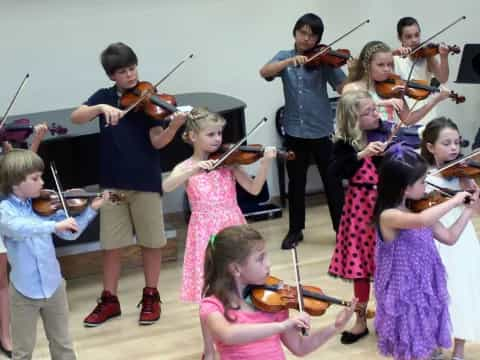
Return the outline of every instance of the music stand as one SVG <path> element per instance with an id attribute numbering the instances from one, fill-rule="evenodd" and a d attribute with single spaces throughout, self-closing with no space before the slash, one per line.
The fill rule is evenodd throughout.
<path id="1" fill-rule="evenodd" d="M 466 44 L 463 49 L 461 62 L 458 74 L 457 79 L 454 83 L 459 83 L 480 84 L 480 44 Z"/>

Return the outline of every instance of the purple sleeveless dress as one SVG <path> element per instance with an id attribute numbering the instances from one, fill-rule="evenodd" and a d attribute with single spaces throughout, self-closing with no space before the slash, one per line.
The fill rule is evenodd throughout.
<path id="1" fill-rule="evenodd" d="M 451 328 L 448 307 L 448 294 L 446 280 L 446 272 L 434 242 L 432 230 L 428 228 L 399 230 L 397 238 L 390 242 L 384 242 L 379 231 L 377 231 L 376 265 L 375 280 L 375 292 L 377 303 L 375 325 L 378 336 L 378 344 L 379 350 L 383 355 L 392 356 L 396 359 L 407 360 L 427 357 L 436 349 L 442 347 L 448 349 L 451 345 Z"/>

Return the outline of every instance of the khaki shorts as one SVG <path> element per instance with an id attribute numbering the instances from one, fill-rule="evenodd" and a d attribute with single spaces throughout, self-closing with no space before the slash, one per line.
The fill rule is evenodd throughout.
<path id="1" fill-rule="evenodd" d="M 135 244 L 133 237 L 136 236 L 136 244 L 149 248 L 161 248 L 166 244 L 166 240 L 164 231 L 163 212 L 161 198 L 159 193 L 124 190 L 115 190 L 119 193 L 125 194 L 125 199 L 116 203 L 106 202 L 102 207 L 100 211 L 100 239 L 102 248 L 107 250 L 129 246 Z"/>

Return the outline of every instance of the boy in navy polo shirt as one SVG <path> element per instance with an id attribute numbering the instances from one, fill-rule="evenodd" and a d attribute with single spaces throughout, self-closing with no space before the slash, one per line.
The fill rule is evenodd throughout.
<path id="1" fill-rule="evenodd" d="M 122 43 L 115 43 L 108 46 L 101 54 L 102 65 L 107 75 L 115 84 L 111 87 L 98 90 L 82 105 L 71 114 L 72 123 L 82 124 L 99 117 L 100 133 L 100 184 L 101 188 L 118 189 L 126 194 L 126 200 L 119 204 L 109 204 L 100 211 L 100 238 L 104 253 L 103 276 L 103 290 L 100 300 L 92 313 L 85 318 L 84 325 L 90 327 L 97 326 L 109 319 L 121 314 L 120 304 L 117 295 L 120 268 L 121 248 L 131 245 L 134 233 L 142 251 L 145 281 L 141 303 L 142 307 L 139 319 L 141 325 L 152 324 L 158 320 L 161 313 L 159 293 L 157 289 L 161 262 L 161 249 L 166 243 L 164 231 L 161 197 L 161 158 L 159 150 L 171 142 L 177 131 L 185 121 L 186 115 L 182 113 L 172 114 L 169 126 L 163 130 L 160 122 L 152 119 L 142 112 L 133 111 L 126 113 L 119 108 L 119 99 L 124 92 L 138 84 L 137 57 L 130 47 Z"/>
<path id="2" fill-rule="evenodd" d="M 288 149 L 294 151 L 297 159 L 287 162 L 287 171 L 289 179 L 288 190 L 289 218 L 289 230 L 282 244 L 283 249 L 291 248 L 303 239 L 303 230 L 305 226 L 305 197 L 306 177 L 311 155 L 313 155 L 322 179 L 334 230 L 337 231 L 342 209 L 344 194 L 340 179 L 335 178 L 328 174 L 327 169 L 332 157 L 332 143 L 329 136 L 333 133 L 334 120 L 326 88 L 327 83 L 340 93 L 346 77 L 342 70 L 323 65 L 313 70 L 301 66 L 306 62 L 307 58 L 304 54 L 319 44 L 324 30 L 323 22 L 316 14 L 308 13 L 298 19 L 293 30 L 295 48 L 291 50 L 281 51 L 276 54 L 273 59 L 261 68 L 260 75 L 269 82 L 278 76 L 282 79 L 285 101 L 285 116 L 286 144 Z"/>

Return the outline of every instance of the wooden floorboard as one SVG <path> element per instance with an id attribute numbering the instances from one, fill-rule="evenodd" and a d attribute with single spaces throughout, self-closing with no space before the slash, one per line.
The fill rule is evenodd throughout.
<path id="1" fill-rule="evenodd" d="M 123 315 L 119 318 L 111 321 L 98 328 L 84 328 L 81 321 L 93 307 L 101 289 L 101 277 L 97 275 L 84 277 L 68 281 L 68 294 L 71 313 L 70 325 L 79 359 L 119 360 L 128 359 L 170 359 L 177 360 L 200 359 L 202 345 L 197 313 L 197 306 L 183 303 L 179 301 L 182 262 L 183 240 L 179 239 L 179 261 L 164 264 L 161 275 L 160 286 L 163 314 L 161 319 L 157 324 L 141 327 L 137 325 L 138 310 L 136 306 L 140 299 L 142 286 L 144 282 L 141 268 L 128 268 L 123 271 L 119 291 Z M 335 240 L 330 224 L 326 206 L 314 200 L 307 210 L 307 221 L 304 240 L 299 248 L 299 254 L 303 283 L 319 286 L 327 293 L 333 296 L 348 299 L 352 296 L 351 284 L 329 277 L 326 273 Z M 270 258 L 272 265 L 271 274 L 293 283 L 294 275 L 291 264 L 291 252 L 280 250 L 279 245 L 288 227 L 288 215 L 285 211 L 283 218 L 252 223 L 267 239 Z M 338 337 L 331 339 L 328 343 L 305 359 L 335 360 L 340 359 L 383 359 L 376 351 L 376 338 L 373 330 L 371 335 L 356 344 L 348 346 L 340 344 Z M 40 324 L 34 359 L 49 359 L 48 346 Z M 339 310 L 333 305 L 324 316 L 313 318 L 313 327 L 317 328 L 330 324 Z M 467 344 L 467 360 L 480 359 L 480 344 Z M 296 358 L 286 350 L 288 360 Z M 372 331 L 374 326 L 370 320 L 369 327 Z M 179 234 L 184 234 L 184 230 L 180 229 Z M 476 220 L 478 229 L 480 223 Z"/>

